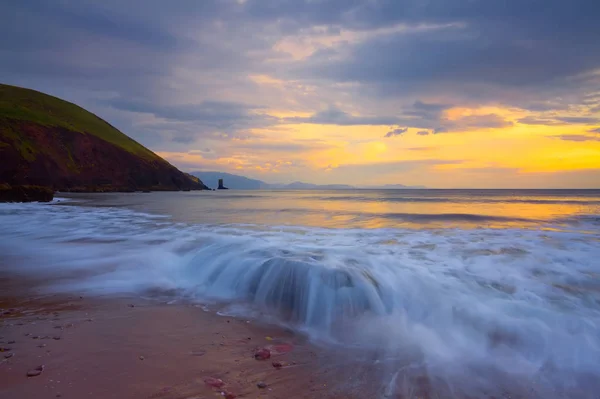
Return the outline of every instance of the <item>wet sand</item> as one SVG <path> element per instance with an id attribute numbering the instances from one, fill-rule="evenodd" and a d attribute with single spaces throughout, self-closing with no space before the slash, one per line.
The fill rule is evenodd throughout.
<path id="1" fill-rule="evenodd" d="M 254 321 L 219 316 L 192 305 L 170 305 L 130 298 L 109 299 L 49 296 L 23 299 L 5 298 L 0 301 L 3 312 L 0 333 L 2 351 L 0 361 L 0 398 L 155 398 L 159 399 L 224 397 L 228 394 L 246 398 L 288 398 L 339 397 L 326 382 L 327 378 L 317 370 L 322 359 L 317 348 L 310 346 L 303 338 L 275 326 L 261 325 Z M 264 346 L 272 348 L 272 358 L 260 361 L 254 358 L 255 349 Z M 43 372 L 38 376 L 27 377 L 27 372 L 44 365 Z M 258 382 L 265 382 L 266 388 L 258 388 Z M 273 367 L 274 362 L 281 362 L 282 368 Z M 223 384 L 213 381 L 208 378 L 221 379 Z"/>
<path id="2" fill-rule="evenodd" d="M 304 337 L 286 329 L 254 320 L 222 316 L 193 304 L 168 304 L 163 301 L 142 299 L 137 297 L 95 297 L 39 294 L 35 288 L 40 282 L 2 275 L 0 282 L 0 399 L 33 398 L 124 398 L 191 399 L 226 397 L 255 398 L 360 398 L 373 396 L 373 388 L 355 382 L 355 369 L 340 361 L 342 354 L 333 349 L 325 350 L 310 343 Z M 272 356 L 266 360 L 255 360 L 255 352 L 261 348 L 268 348 Z M 36 376 L 28 376 L 28 372 L 34 373 L 41 365 L 44 370 Z M 266 387 L 257 387 L 262 382 Z"/>
<path id="3" fill-rule="evenodd" d="M 454 389 L 432 388 L 432 381 L 424 370 L 408 369 L 398 376 L 399 365 L 393 363 L 386 366 L 385 353 L 376 351 L 353 351 L 346 348 L 316 345 L 293 331 L 255 320 L 222 316 L 197 304 L 185 303 L 169 304 L 164 301 L 134 297 L 90 297 L 83 295 L 42 295 L 32 288 L 37 284 L 23 279 L 0 277 L 0 399 L 43 398 L 65 398 L 70 399 L 93 398 L 202 399 L 215 398 L 365 398 L 428 399 L 449 397 L 464 398 L 526 398 L 530 395 L 510 394 L 505 390 L 499 395 L 486 394 L 464 395 L 450 392 Z M 265 360 L 254 359 L 257 351 L 265 348 L 269 350 L 271 357 Z M 500 385 L 509 387 L 518 381 L 508 380 Z"/>

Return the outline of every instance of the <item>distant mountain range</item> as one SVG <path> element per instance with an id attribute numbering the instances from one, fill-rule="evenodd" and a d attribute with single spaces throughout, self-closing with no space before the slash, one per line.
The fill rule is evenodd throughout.
<path id="1" fill-rule="evenodd" d="M 320 185 L 302 182 L 295 182 L 288 184 L 275 184 L 267 183 L 263 181 L 242 176 L 223 172 L 207 171 L 197 171 L 190 174 L 197 177 L 210 188 L 216 188 L 218 185 L 218 180 L 223 178 L 225 187 L 231 189 L 248 190 L 271 189 L 306 190 L 312 190 L 316 189 L 327 190 L 362 189 L 422 189 L 427 187 L 421 186 L 408 186 L 400 184 L 392 184 L 376 186 L 355 186 L 339 184 L 324 185 Z"/>

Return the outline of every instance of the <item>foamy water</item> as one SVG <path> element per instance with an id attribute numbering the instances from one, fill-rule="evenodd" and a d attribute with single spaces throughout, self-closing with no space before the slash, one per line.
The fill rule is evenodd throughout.
<path id="1" fill-rule="evenodd" d="M 3 269 L 48 280 L 47 291 L 148 295 L 150 291 L 198 301 L 233 303 L 235 312 L 260 311 L 310 335 L 316 341 L 357 348 L 384 350 L 378 361 L 387 362 L 393 374 L 410 367 L 424 369 L 438 381 L 461 381 L 476 393 L 491 392 L 500 385 L 503 392 L 527 393 L 527 397 L 596 397 L 600 372 L 600 233 L 596 214 L 552 215 L 544 221 L 516 223 L 517 219 L 532 219 L 517 215 L 511 223 L 477 228 L 470 219 L 467 226 L 456 227 L 448 217 L 448 228 L 433 225 L 375 228 L 329 228 L 306 225 L 281 226 L 274 223 L 199 223 L 195 214 L 190 216 L 195 222 L 185 223 L 171 213 L 143 212 L 144 196 L 125 197 L 131 204 L 120 206 L 80 199 L 52 204 L 1 204 L 0 209 L 0 245 Z"/>

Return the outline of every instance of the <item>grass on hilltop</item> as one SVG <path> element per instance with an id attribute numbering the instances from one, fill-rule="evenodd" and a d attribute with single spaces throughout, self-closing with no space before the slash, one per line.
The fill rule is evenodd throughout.
<path id="1" fill-rule="evenodd" d="M 46 126 L 55 126 L 65 128 L 73 131 L 96 136 L 129 152 L 149 160 L 162 160 L 161 158 L 134 140 L 125 135 L 105 121 L 93 114 L 74 104 L 49 95 L 32 90 L 8 85 L 0 84 L 0 134 L 13 137 L 17 134 L 6 121 L 11 120 L 24 121 Z M 27 148 L 22 148 L 22 152 L 28 153 Z M 26 146 L 25 142 L 21 144 Z"/>

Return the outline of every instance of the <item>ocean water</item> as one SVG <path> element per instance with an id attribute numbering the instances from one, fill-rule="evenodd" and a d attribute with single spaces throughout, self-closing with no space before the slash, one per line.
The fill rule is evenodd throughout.
<path id="1" fill-rule="evenodd" d="M 600 391 L 600 190 L 450 190 L 232 191 L 213 192 L 68 195 L 49 204 L 0 204 L 0 265 L 4 271 L 44 279 L 47 292 L 86 292 L 105 295 L 135 294 L 223 305 L 222 311 L 240 316 L 267 317 L 306 334 L 318 344 L 378 353 L 374 361 L 384 365 L 381 396 L 412 397 L 402 379 L 411 369 L 427 374 L 433 397 L 597 398 Z"/>

